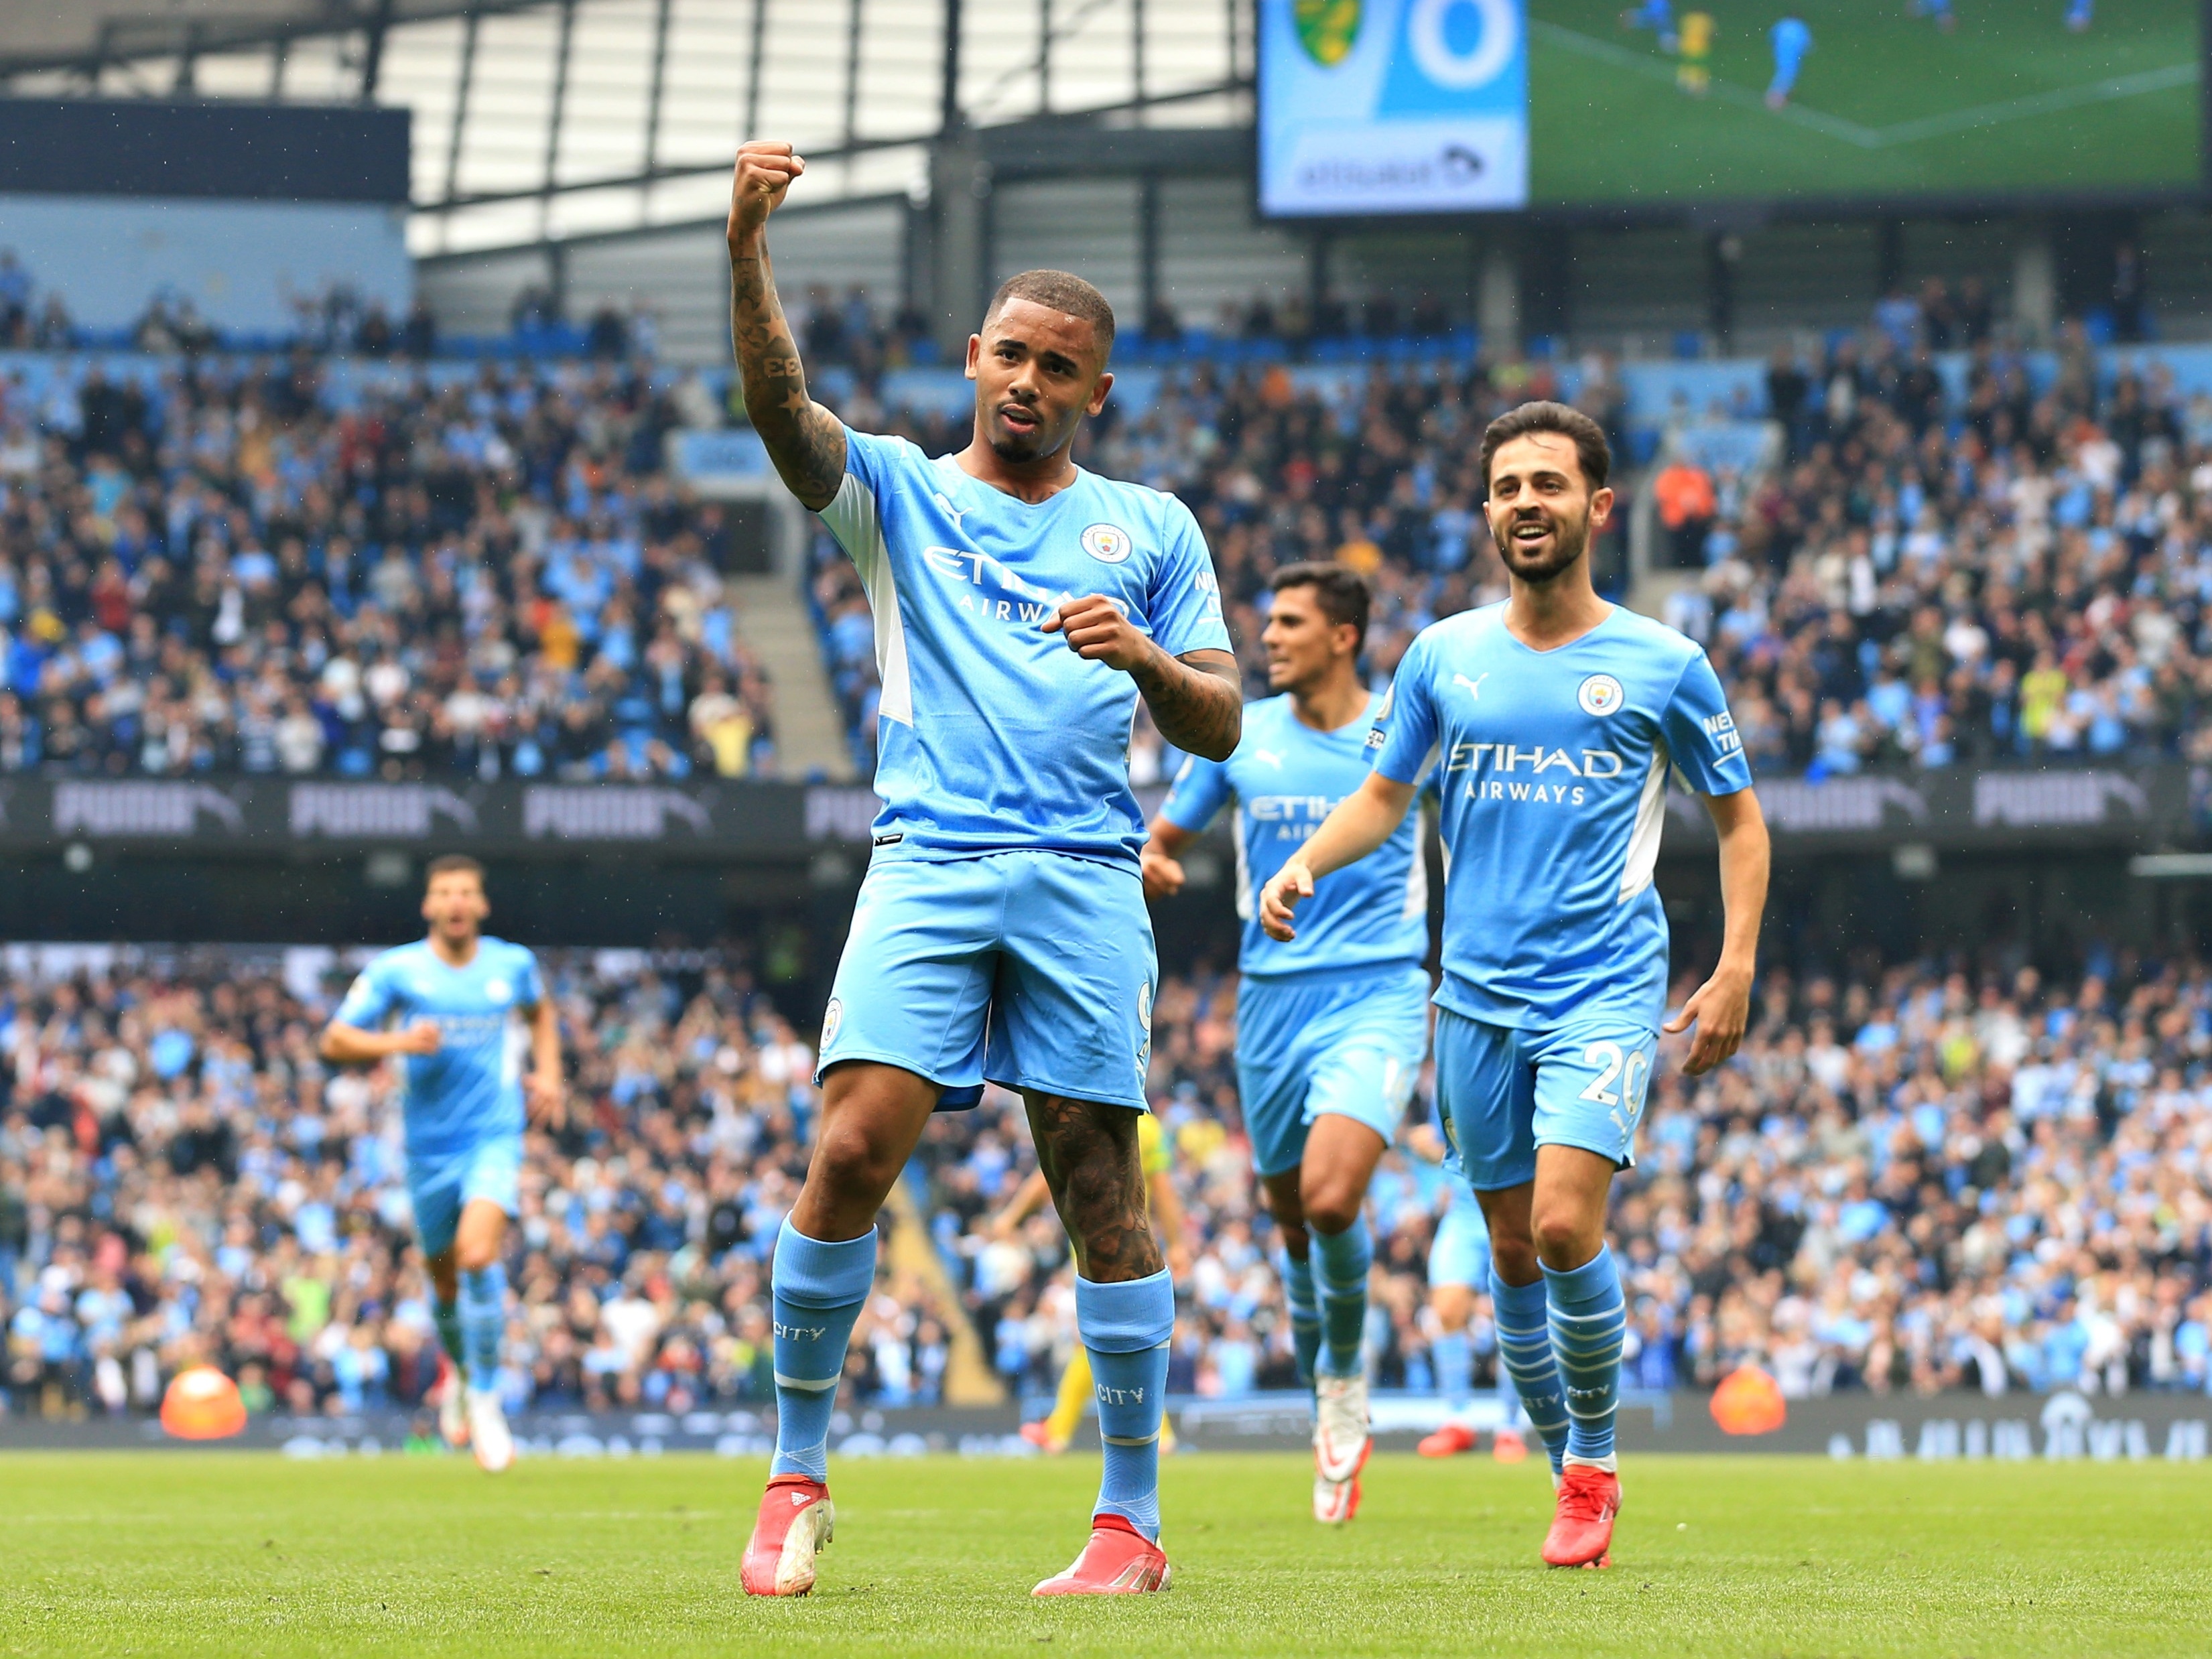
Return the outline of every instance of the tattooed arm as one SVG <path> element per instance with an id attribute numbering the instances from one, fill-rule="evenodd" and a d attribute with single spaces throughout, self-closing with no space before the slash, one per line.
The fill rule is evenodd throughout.
<path id="1" fill-rule="evenodd" d="M 1085 659 L 1100 661 L 1129 674 L 1137 684 L 1161 736 L 1176 747 L 1214 761 L 1226 760 L 1239 742 L 1243 701 L 1241 672 L 1231 653 L 1206 648 L 1174 658 L 1136 628 L 1112 600 L 1100 594 L 1068 601 L 1042 623 L 1043 632 L 1064 632 L 1069 647 Z"/>
<path id="2" fill-rule="evenodd" d="M 1173 659 L 1155 647 L 1148 661 L 1131 672 L 1161 736 L 1176 747 L 1216 762 L 1227 760 L 1240 741 L 1243 700 L 1242 675 L 1235 659 L 1230 653 L 1202 649 Z"/>
<path id="3" fill-rule="evenodd" d="M 756 141 L 743 144 L 737 158 L 726 232 L 731 262 L 732 338 L 746 411 L 787 486 L 805 506 L 817 512 L 834 500 L 846 474 L 845 428 L 832 413 L 811 399 L 793 336 L 775 291 L 764 234 L 765 222 L 805 166 L 787 142 Z"/>

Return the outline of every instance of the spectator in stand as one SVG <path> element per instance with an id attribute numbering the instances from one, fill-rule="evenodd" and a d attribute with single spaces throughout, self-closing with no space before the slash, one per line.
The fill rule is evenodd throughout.
<path id="1" fill-rule="evenodd" d="M 530 283 L 519 290 L 510 309 L 510 326 L 518 333 L 538 332 L 559 326 L 563 320 L 560 301 L 553 289 L 544 283 Z"/>
<path id="2" fill-rule="evenodd" d="M 1686 457 L 1678 457 L 1660 471 L 1652 485 L 1656 509 L 1671 545 L 1673 566 L 1685 570 L 1703 568 L 1707 540 L 1718 506 L 1711 475 Z"/>
<path id="3" fill-rule="evenodd" d="M 370 301 L 365 308 L 354 332 L 352 344 L 356 353 L 371 358 L 383 358 L 392 355 L 397 341 L 397 336 L 390 318 L 380 301 Z"/>
<path id="4" fill-rule="evenodd" d="M 32 275 L 19 261 L 13 248 L 0 248 L 0 348 L 20 349 L 27 344 L 31 329 L 32 307 L 35 287 Z"/>
<path id="5" fill-rule="evenodd" d="M 595 309 L 587 325 L 585 342 L 586 354 L 593 359 L 608 361 L 622 358 L 629 349 L 629 328 L 623 313 L 611 300 L 605 300 Z"/>
<path id="6" fill-rule="evenodd" d="M 418 295 L 410 307 L 399 330 L 398 346 L 401 355 L 417 363 L 428 362 L 436 350 L 438 334 L 435 316 L 425 297 Z"/>
<path id="7" fill-rule="evenodd" d="M 2112 318 L 2114 338 L 2124 343 L 2139 343 L 2148 336 L 2147 276 L 2142 256 L 2136 245 L 2124 241 L 2115 252 L 2112 296 Z"/>

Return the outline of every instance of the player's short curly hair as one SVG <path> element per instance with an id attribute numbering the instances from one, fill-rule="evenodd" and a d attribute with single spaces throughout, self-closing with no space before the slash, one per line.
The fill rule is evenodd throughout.
<path id="1" fill-rule="evenodd" d="M 1024 299 L 1091 322 L 1100 347 L 1102 364 L 1110 355 L 1117 329 L 1112 307 L 1101 291 L 1087 281 L 1069 272 L 1050 269 L 1037 269 L 1018 273 L 1001 283 L 984 315 L 987 326 L 1011 299 Z"/>
<path id="2" fill-rule="evenodd" d="M 1308 561 L 1281 567 L 1269 578 L 1268 587 L 1274 594 L 1293 587 L 1310 587 L 1315 591 L 1316 605 L 1331 625 L 1353 625 L 1358 631 L 1359 646 L 1364 649 L 1372 604 L 1371 590 L 1362 574 L 1343 563 L 1328 561 Z"/>
<path id="3" fill-rule="evenodd" d="M 1495 418 L 1485 430 L 1479 459 L 1486 493 L 1493 459 L 1498 449 L 1512 440 L 1536 433 L 1557 434 L 1570 438 L 1576 447 L 1581 471 L 1593 493 L 1607 485 L 1612 460 L 1609 445 L 1601 427 L 1589 416 L 1559 402 L 1540 400 L 1525 403 Z"/>
<path id="4" fill-rule="evenodd" d="M 447 854 L 433 858 L 425 868 L 425 889 L 441 875 L 453 873 L 466 873 L 475 876 L 480 888 L 485 886 L 485 870 L 482 863 L 473 857 L 461 854 Z"/>

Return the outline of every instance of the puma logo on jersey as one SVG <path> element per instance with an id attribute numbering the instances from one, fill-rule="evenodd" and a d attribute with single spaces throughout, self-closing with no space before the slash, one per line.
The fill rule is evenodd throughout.
<path id="1" fill-rule="evenodd" d="M 956 531 L 961 530 L 965 511 L 955 507 L 944 492 L 936 492 L 933 497 L 936 503 L 951 520 Z"/>
<path id="2" fill-rule="evenodd" d="M 1481 683 L 1490 676 L 1486 672 L 1471 680 L 1462 674 L 1455 673 L 1453 679 L 1455 684 L 1467 688 L 1470 694 L 1471 700 L 1480 701 Z"/>
<path id="3" fill-rule="evenodd" d="M 1284 763 L 1280 757 L 1272 751 L 1263 749 L 1255 749 L 1253 752 L 1253 758 L 1257 761 L 1263 762 L 1277 769 L 1281 769 Z"/>

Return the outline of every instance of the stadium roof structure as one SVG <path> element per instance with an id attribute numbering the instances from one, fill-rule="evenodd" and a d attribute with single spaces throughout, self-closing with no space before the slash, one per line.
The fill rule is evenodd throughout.
<path id="1" fill-rule="evenodd" d="M 990 135 L 989 154 L 1019 150 L 1074 163 L 1104 131 L 1164 127 L 1239 131 L 1249 123 L 1253 19 L 1240 0 L 99 0 L 81 8 L 0 8 L 0 90 L 18 94 L 191 97 L 404 105 L 414 112 L 411 245 L 421 257 L 514 249 L 699 222 L 721 215 L 733 146 L 749 134 L 789 137 L 817 163 L 809 195 L 818 204 L 929 195 L 932 149 L 951 134 Z"/>

